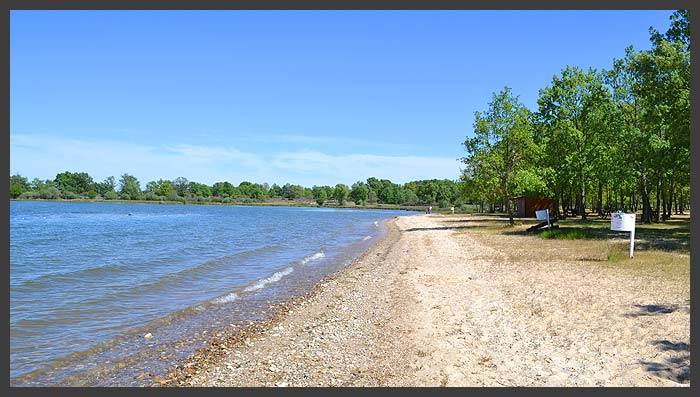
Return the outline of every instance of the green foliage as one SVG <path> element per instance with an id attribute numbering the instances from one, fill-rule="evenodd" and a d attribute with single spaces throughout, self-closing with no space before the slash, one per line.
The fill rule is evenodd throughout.
<path id="1" fill-rule="evenodd" d="M 141 193 L 140 184 L 137 178 L 131 175 L 125 173 L 121 177 L 119 182 L 120 186 L 119 194 L 120 192 L 120 197 L 127 200 L 132 199 L 138 199 Z"/>
<path id="2" fill-rule="evenodd" d="M 328 197 L 326 191 L 327 190 L 323 188 L 325 187 L 318 186 L 314 186 L 312 189 L 312 195 L 315 201 L 319 206 L 323 206 Z"/>
<path id="3" fill-rule="evenodd" d="M 107 191 L 103 196 L 105 200 L 115 200 L 118 198 L 118 194 L 113 190 L 109 191 Z"/>
<path id="4" fill-rule="evenodd" d="M 30 186 L 29 182 L 27 178 L 18 174 L 10 176 L 10 194 L 11 198 L 17 198 L 24 192 L 29 190 Z"/>
<path id="5" fill-rule="evenodd" d="M 216 182 L 212 188 L 212 192 L 213 196 L 225 198 L 228 197 L 234 197 L 236 194 L 236 189 L 231 183 L 226 181 L 227 182 Z"/>
<path id="6" fill-rule="evenodd" d="M 55 185 L 66 198 L 74 198 L 78 195 L 84 195 L 88 193 L 88 191 L 93 190 L 95 186 L 92 178 L 86 172 L 74 173 L 66 171 L 57 175 L 54 181 Z"/>
<path id="7" fill-rule="evenodd" d="M 276 184 L 274 184 L 270 187 L 269 192 L 269 196 L 274 198 L 275 197 L 282 197 L 283 191 L 282 193 L 282 188 Z"/>
<path id="8" fill-rule="evenodd" d="M 108 192 L 115 192 L 116 185 L 115 178 L 111 176 L 107 178 L 102 182 L 95 183 L 95 189 L 97 193 L 104 197 L 105 197 Z"/>
<path id="9" fill-rule="evenodd" d="M 513 178 L 518 175 L 522 178 L 527 174 L 518 174 L 524 170 L 530 168 L 538 156 L 538 149 L 534 143 L 532 117 L 529 111 L 512 92 L 510 88 L 505 87 L 501 92 L 495 93 L 485 112 L 475 112 L 474 137 L 466 140 L 464 144 L 467 154 L 463 161 L 466 167 L 462 179 L 469 184 L 472 189 L 470 193 L 479 199 L 494 202 L 498 201 L 505 204 L 506 211 L 510 212 L 510 201 L 513 196 Z M 515 185 L 520 189 L 524 187 Z"/>
<path id="10" fill-rule="evenodd" d="M 212 190 L 208 185 L 200 183 L 194 182 L 190 182 L 188 186 L 189 191 L 193 196 L 200 197 L 204 199 L 212 196 Z"/>
<path id="11" fill-rule="evenodd" d="M 510 185 L 509 189 L 515 197 L 525 196 L 528 197 L 547 197 L 551 196 L 551 192 L 548 187 L 547 182 L 547 170 L 535 168 L 517 170 L 509 181 Z"/>
<path id="12" fill-rule="evenodd" d="M 305 192 L 303 187 L 299 185 L 294 185 L 287 183 L 282 188 L 282 197 L 287 199 L 292 200 L 303 197 Z"/>
<path id="13" fill-rule="evenodd" d="M 344 205 L 349 193 L 349 190 L 347 186 L 343 184 L 337 184 L 334 189 L 333 198 L 337 201 L 339 205 Z"/>
<path id="14" fill-rule="evenodd" d="M 262 200 L 267 198 L 267 191 L 263 185 L 255 183 L 244 181 L 239 184 L 238 191 L 239 195 L 246 198 L 257 200 Z"/>
<path id="15" fill-rule="evenodd" d="M 351 188 L 350 195 L 351 198 L 356 205 L 360 205 L 364 206 L 366 202 L 369 197 L 369 193 L 370 189 L 368 185 L 360 181 L 353 184 Z"/>
<path id="16" fill-rule="evenodd" d="M 675 211 L 683 211 L 689 203 L 690 72 L 689 28 L 688 11 L 681 10 L 673 13 L 669 30 L 664 34 L 651 30 L 652 49 L 642 52 L 627 47 L 624 59 L 613 60 L 612 68 L 606 71 L 586 70 L 572 66 L 565 66 L 539 94 L 536 113 L 528 112 L 507 89 L 495 94 L 486 111 L 476 113 L 473 136 L 465 141 L 466 156 L 460 194 L 463 200 L 508 208 L 512 196 L 545 196 L 553 199 L 555 212 L 563 218 L 570 214 L 585 217 L 590 208 L 602 215 L 612 209 L 634 211 L 641 206 L 643 222 L 670 217 L 675 203 Z M 433 190 L 421 193 L 432 200 Z M 656 209 L 651 208 L 653 198 L 656 202 Z"/>

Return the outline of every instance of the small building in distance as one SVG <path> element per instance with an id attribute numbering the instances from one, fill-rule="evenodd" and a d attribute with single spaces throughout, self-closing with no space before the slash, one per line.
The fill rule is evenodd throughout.
<path id="1" fill-rule="evenodd" d="M 516 205 L 515 216 L 521 218 L 531 217 L 535 217 L 535 211 L 544 209 L 548 208 L 551 215 L 553 211 L 552 202 L 549 198 L 543 197 L 533 197 L 521 196 L 513 199 Z"/>

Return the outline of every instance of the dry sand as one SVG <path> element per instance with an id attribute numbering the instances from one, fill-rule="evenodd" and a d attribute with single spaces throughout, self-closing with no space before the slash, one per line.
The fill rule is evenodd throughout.
<path id="1" fill-rule="evenodd" d="M 389 223 L 389 234 L 346 269 L 318 286 L 310 296 L 291 305 L 291 310 L 255 332 L 219 344 L 215 354 L 200 353 L 163 383 L 186 386 L 612 386 L 663 386 L 688 385 L 689 378 L 689 279 L 609 265 L 594 254 L 582 257 L 575 249 L 566 250 L 577 242 L 546 241 L 528 236 L 481 233 L 476 217 L 462 216 L 423 215 L 400 217 Z"/>

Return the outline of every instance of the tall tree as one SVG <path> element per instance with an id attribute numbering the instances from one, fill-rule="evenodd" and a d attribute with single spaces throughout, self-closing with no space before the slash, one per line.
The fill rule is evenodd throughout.
<path id="1" fill-rule="evenodd" d="M 335 187 L 333 195 L 334 199 L 338 202 L 339 205 L 344 205 L 346 200 L 348 196 L 349 190 L 347 186 L 343 184 L 337 184 Z"/>
<path id="2" fill-rule="evenodd" d="M 312 195 L 318 206 L 323 206 L 323 205 L 327 199 L 327 196 L 326 191 L 323 187 L 319 186 L 313 186 L 312 191 Z"/>
<path id="3" fill-rule="evenodd" d="M 481 188 L 493 190 L 492 196 L 500 198 L 510 218 L 510 223 L 513 224 L 513 214 L 511 210 L 511 200 L 510 181 L 514 174 L 520 170 L 529 166 L 531 155 L 534 151 L 533 131 L 529 111 L 512 92 L 508 86 L 499 92 L 495 93 L 485 112 L 475 112 L 474 131 L 474 137 L 466 140 L 464 144 L 468 155 L 462 160 L 466 163 L 468 176 L 478 181 Z"/>
<path id="4" fill-rule="evenodd" d="M 554 168 L 559 160 L 560 167 L 565 167 L 568 171 L 559 176 L 574 177 L 574 187 L 578 190 L 577 205 L 577 212 L 581 215 L 582 219 L 586 219 L 586 188 L 590 182 L 588 178 L 593 172 L 595 159 L 599 152 L 602 137 L 605 129 L 606 113 L 610 108 L 610 94 L 603 82 L 603 75 L 592 69 L 585 71 L 577 67 L 566 66 L 562 71 L 560 76 L 554 76 L 551 85 L 540 91 L 538 102 L 539 108 L 538 118 L 544 125 L 541 131 L 550 138 L 545 141 L 550 145 L 545 152 L 550 158 L 550 165 Z"/>
<path id="5" fill-rule="evenodd" d="M 129 199 L 137 199 L 140 195 L 140 184 L 137 178 L 131 175 L 124 173 L 120 178 L 120 193 L 123 195 L 128 196 Z"/>
<path id="6" fill-rule="evenodd" d="M 352 185 L 350 193 L 350 196 L 355 204 L 364 206 L 369 196 L 369 189 L 368 185 L 363 182 L 359 181 Z"/>
<path id="7" fill-rule="evenodd" d="M 20 196 L 24 192 L 29 190 L 29 182 L 27 178 L 18 174 L 10 176 L 10 194 L 11 198 L 16 198 Z"/>

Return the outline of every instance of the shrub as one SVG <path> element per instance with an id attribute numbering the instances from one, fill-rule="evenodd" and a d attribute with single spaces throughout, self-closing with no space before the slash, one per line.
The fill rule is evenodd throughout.
<path id="1" fill-rule="evenodd" d="M 158 195 L 153 192 L 145 192 L 142 197 L 144 200 L 151 201 L 157 201 L 161 199 L 161 196 Z"/>
<path id="2" fill-rule="evenodd" d="M 103 196 L 105 200 L 114 200 L 118 198 L 118 194 L 114 191 L 107 191 Z"/>
<path id="3" fill-rule="evenodd" d="M 52 186 L 48 186 L 41 189 L 38 193 L 38 198 L 45 199 L 58 199 L 61 197 L 60 192 L 56 187 Z"/>
<path id="4" fill-rule="evenodd" d="M 16 198 L 22 195 L 23 193 L 23 189 L 21 185 L 17 184 L 11 184 L 10 189 L 10 194 L 11 198 Z"/>
<path id="5" fill-rule="evenodd" d="M 66 199 L 72 200 L 73 199 L 77 199 L 81 197 L 74 192 L 68 191 L 64 193 L 63 194 L 63 198 Z"/>

